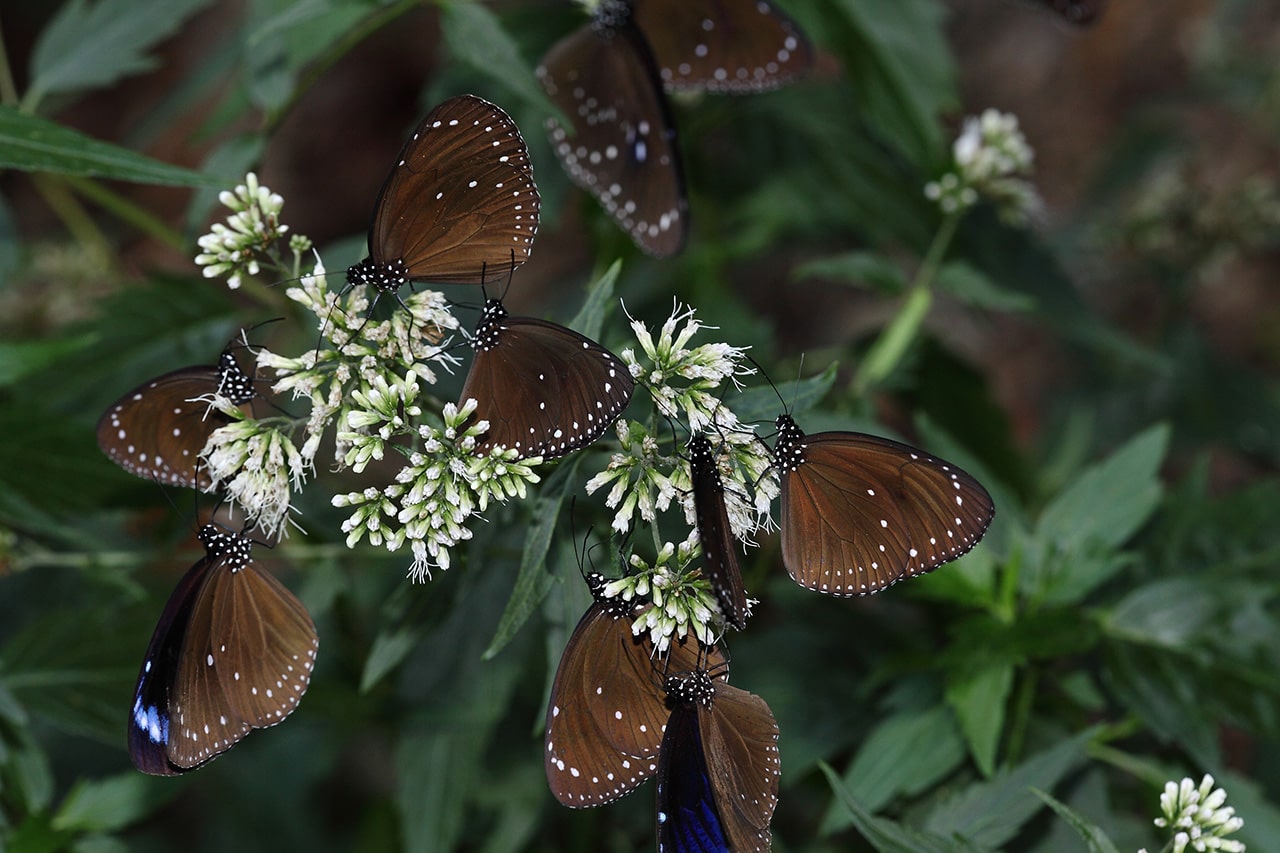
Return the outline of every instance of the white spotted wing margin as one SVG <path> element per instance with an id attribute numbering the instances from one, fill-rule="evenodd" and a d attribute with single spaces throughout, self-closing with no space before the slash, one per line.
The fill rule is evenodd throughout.
<path id="1" fill-rule="evenodd" d="M 996 511 L 990 495 L 976 479 L 957 466 L 908 445 L 876 436 L 840 431 L 805 435 L 786 414 L 778 418 L 779 438 L 773 452 L 781 479 L 780 514 L 783 562 L 795 581 L 806 588 L 841 597 L 876 593 L 904 578 L 924 574 L 969 552 L 984 535 Z"/>
<path id="2" fill-rule="evenodd" d="M 509 316 L 498 299 L 489 299 L 472 341 L 476 353 L 460 396 L 460 403 L 472 397 L 479 404 L 472 421 L 487 420 L 489 427 L 474 451 L 481 456 L 496 446 L 517 449 L 520 458 L 557 458 L 593 443 L 609 428 L 630 402 L 635 385 L 624 362 L 601 345 L 567 327 L 535 318 Z"/>
<path id="3" fill-rule="evenodd" d="M 595 574 L 587 577 L 596 599 L 576 626 L 564 650 L 553 683 L 546 718 L 544 761 L 549 788 L 559 803 L 574 809 L 595 806 L 613 801 L 635 789 L 656 772 L 658 753 L 669 714 L 660 682 L 663 668 L 682 669 L 696 667 L 701 659 L 722 667 L 725 658 L 716 647 L 703 648 L 692 636 L 672 643 L 669 657 L 657 654 L 647 633 L 633 635 L 632 623 L 643 611 L 643 607 L 600 595 L 606 580 Z"/>
<path id="4" fill-rule="evenodd" d="M 603 208 L 643 251 L 655 257 L 669 257 L 683 250 L 689 226 L 688 204 L 675 127 L 650 48 L 625 11 L 608 23 L 598 20 L 577 29 L 550 48 L 536 72 L 547 94 L 573 126 L 567 128 L 554 119 L 547 120 L 547 130 L 557 156 L 573 182 L 595 197 Z M 603 4 L 602 10 L 618 4 Z"/>
<path id="5" fill-rule="evenodd" d="M 407 280 L 449 283 L 480 283 L 497 270 L 510 270 L 528 260 L 539 220 L 540 198 L 533 178 L 526 144 L 513 120 L 498 106 L 470 94 L 444 100 L 425 117 L 404 146 L 378 196 L 368 238 L 369 256 L 377 270 L 402 262 Z"/>
<path id="6" fill-rule="evenodd" d="M 252 730 L 276 725 L 293 713 L 309 684 L 319 640 L 310 616 L 294 595 L 250 558 L 251 541 L 208 524 L 199 533 L 208 553 L 185 574 L 163 611 L 144 658 L 128 726 L 130 755 L 138 769 L 156 775 L 173 775 L 193 770 L 234 746 Z"/>

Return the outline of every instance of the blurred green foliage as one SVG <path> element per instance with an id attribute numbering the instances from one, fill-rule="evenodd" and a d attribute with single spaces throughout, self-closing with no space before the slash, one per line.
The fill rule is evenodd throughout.
<path id="1" fill-rule="evenodd" d="M 1103 180 L 1073 220 L 1029 232 L 1008 227 L 982 207 L 964 219 L 940 270 L 921 336 L 864 395 L 853 394 L 853 370 L 895 310 L 943 221 L 921 190 L 945 168 L 962 100 L 941 0 L 853 0 L 786 4 L 822 50 L 818 70 L 801 84 L 759 97 L 681 99 L 677 107 L 695 226 L 685 255 L 664 264 L 642 259 L 561 173 L 538 126 L 551 109 L 531 74 L 539 55 L 583 18 L 569 3 L 253 0 L 227 8 L 201 1 L 70 0 L 43 20 L 25 68 L 6 68 L 0 94 L 0 282 L 0 687 L 0 848 L 11 850 L 633 850 L 653 847 L 651 789 L 599 810 L 569 811 L 554 804 L 543 779 L 541 725 L 550 678 L 567 635 L 586 606 L 566 509 L 576 495 L 576 530 L 607 528 L 606 512 L 580 490 L 608 447 L 563 461 L 528 501 L 493 508 L 455 568 L 416 588 L 401 580 L 407 558 L 345 547 L 322 487 L 303 497 L 306 531 L 270 553 L 318 621 L 322 653 L 306 700 L 284 726 L 253 736 L 204 770 L 173 780 L 133 772 L 124 749 L 124 724 L 140 654 L 172 582 L 193 562 L 191 500 L 131 479 L 99 454 L 91 433 L 99 413 L 128 386 L 180 365 L 210 361 L 237 327 L 289 310 L 276 290 L 234 297 L 194 273 L 160 273 L 122 258 L 138 238 L 192 255 L 219 186 L 229 186 L 270 151 L 276 129 L 344 56 L 411 14 L 436 19 L 435 69 L 419 103 L 470 90 L 504 106 L 526 130 L 545 207 L 537 255 L 585 234 L 587 251 L 557 267 L 583 283 L 626 256 L 594 296 L 622 295 L 633 315 L 660 320 L 676 294 L 785 381 L 800 349 L 829 370 L 803 388 L 821 400 L 804 425 L 899 433 L 971 470 L 994 494 L 999 514 L 985 542 L 963 560 L 869 600 L 835 601 L 794 587 L 768 539 L 747 560 L 748 587 L 763 602 L 747 632 L 732 638 L 734 683 L 764 696 L 780 721 L 783 780 L 774 827 L 777 850 L 1050 850 L 1159 848 L 1152 822 L 1165 779 L 1214 772 L 1247 822 L 1239 837 L 1263 851 L 1280 835 L 1280 781 L 1270 760 L 1280 736 L 1279 537 L 1280 398 L 1274 341 L 1254 359 L 1233 358 L 1204 333 L 1191 291 L 1215 263 L 1280 247 L 1274 172 L 1218 194 L 1186 177 L 1195 164 L 1176 126 L 1140 116 L 1113 140 Z M 1259 132 L 1275 161 L 1280 71 L 1248 39 L 1249 3 L 1223 1 L 1206 17 L 1187 95 Z M 988 364 L 954 345 L 953 324 L 997 330 L 1009 316 L 1055 344 L 1068 364 L 1029 434 L 998 399 Z M 165 75 L 131 138 L 106 141 L 59 123 L 63 112 L 158 68 L 164 40 L 221 12 L 202 60 Z M 1072 279 L 1091 252 L 1112 282 L 1139 276 L 1158 287 L 1160 312 L 1130 325 Z M 858 291 L 873 320 L 835 341 L 807 342 L 808 296 Z M 186 170 L 141 153 L 165 126 L 198 107 L 203 166 Z M 175 226 L 118 181 L 200 188 Z M 591 302 L 577 324 L 612 346 L 624 337 L 620 317 Z M 785 317 L 761 315 L 759 289 L 793 294 Z M 771 419 L 777 399 L 765 388 L 740 408 Z M 1245 472 L 1224 486 L 1212 473 L 1223 455 Z M 553 312 L 566 320 L 583 306 L 577 285 Z M 59 224 L 26 225 L 41 201 Z"/>

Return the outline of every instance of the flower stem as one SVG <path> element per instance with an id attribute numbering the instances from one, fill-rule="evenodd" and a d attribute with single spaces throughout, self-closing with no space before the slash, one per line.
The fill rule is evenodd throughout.
<path id="1" fill-rule="evenodd" d="M 946 216 L 939 227 L 908 291 L 907 297 L 898 313 L 873 344 L 858 371 L 853 384 L 854 393 L 862 397 L 871 388 L 883 382 L 898 365 L 917 336 L 932 303 L 932 287 L 960 220 L 960 212 L 955 212 Z"/>

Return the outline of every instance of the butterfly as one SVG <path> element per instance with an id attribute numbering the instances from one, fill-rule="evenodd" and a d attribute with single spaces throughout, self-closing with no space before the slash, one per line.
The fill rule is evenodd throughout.
<path id="1" fill-rule="evenodd" d="M 655 62 L 642 33 L 633 25 L 629 4 L 613 0 L 603 0 L 592 22 L 579 28 L 554 45 L 537 68 L 537 76 L 553 102 L 572 124 L 569 129 L 552 117 L 546 124 L 555 152 L 572 180 L 591 195 L 643 251 L 658 258 L 674 255 L 684 247 L 688 228 L 688 206 L 676 131 Z"/>
<path id="2" fill-rule="evenodd" d="M 905 577 L 920 575 L 963 555 L 981 540 L 995 513 L 994 503 L 983 485 L 958 467 L 900 442 L 855 432 L 803 433 L 788 413 L 777 417 L 778 437 L 772 452 L 780 474 L 780 519 L 783 562 L 794 580 L 804 587 L 840 597 L 876 593 Z"/>
<path id="3" fill-rule="evenodd" d="M 532 175 L 527 148 L 515 123 L 502 109 L 478 97 L 464 95 L 445 100 L 428 113 L 408 140 L 379 192 L 368 236 L 368 257 L 347 269 L 347 288 L 370 284 L 379 294 L 395 292 L 410 281 L 453 283 L 480 283 L 496 269 L 514 269 L 529 258 L 539 219 L 540 199 Z"/>
<path id="4" fill-rule="evenodd" d="M 699 433 L 690 438 L 688 449 L 696 521 L 703 558 L 703 573 L 709 582 L 727 622 L 739 630 L 744 629 L 750 609 L 739 563 L 738 545 L 728 518 L 724 487 L 711 443 L 704 434 Z"/>
<path id="5" fill-rule="evenodd" d="M 560 803 L 575 808 L 594 806 L 613 801 L 634 789 L 658 770 L 657 756 L 668 714 L 655 668 L 660 657 L 647 633 L 633 635 L 632 623 L 648 605 L 604 595 L 605 577 L 593 572 L 585 577 L 595 599 L 573 631 L 563 653 L 553 682 L 546 719 L 544 761 L 549 788 Z M 672 642 L 665 658 L 667 668 L 683 671 L 704 660 L 715 666 L 724 665 L 723 655 L 714 647 L 703 647 L 691 636 Z"/>
<path id="6" fill-rule="evenodd" d="M 215 430 L 232 422 L 232 418 L 211 406 L 210 398 L 215 392 L 237 405 L 243 405 L 256 397 L 252 377 L 242 370 L 229 345 L 221 354 L 216 365 L 186 367 L 163 375 L 132 390 L 107 409 L 97 423 L 97 442 L 103 452 L 129 473 L 164 484 L 208 491 L 213 487 L 208 472 L 200 465 L 199 454 Z"/>
<path id="7" fill-rule="evenodd" d="M 634 0 L 634 19 L 651 48 L 663 84 L 668 91 L 707 91 L 730 94 L 746 94 L 777 88 L 807 73 L 813 65 L 813 47 L 796 23 L 773 3 L 755 0 Z"/>
<path id="8" fill-rule="evenodd" d="M 259 568 L 251 558 L 252 541 L 208 523 L 197 533 L 206 553 L 179 582 L 163 610 L 145 654 L 128 723 L 128 748 L 135 767 L 149 774 L 174 775 L 193 770 L 231 748 L 253 730 L 278 724 L 294 711 L 309 684 L 318 646 L 317 630 L 303 605 L 276 578 Z"/>
<path id="9" fill-rule="evenodd" d="M 664 684 L 671 710 L 659 753 L 657 777 L 657 834 L 660 853 L 769 850 L 771 845 L 770 823 L 776 806 L 780 768 L 777 724 L 767 704 L 759 697 L 714 678 L 705 666 L 693 670 L 668 674 Z"/>
<path id="10" fill-rule="evenodd" d="M 635 386 L 625 363 L 604 347 L 567 327 L 535 318 L 510 316 L 499 299 L 488 299 L 471 341 L 476 353 L 460 395 L 461 403 L 472 397 L 479 403 L 473 419 L 489 421 L 489 428 L 475 448 L 476 454 L 486 454 L 495 446 L 517 449 L 521 458 L 556 458 L 588 445 L 601 436 L 629 404 Z"/>

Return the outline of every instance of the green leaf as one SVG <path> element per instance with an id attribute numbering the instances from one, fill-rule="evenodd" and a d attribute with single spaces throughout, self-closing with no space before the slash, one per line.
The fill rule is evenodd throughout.
<path id="1" fill-rule="evenodd" d="M 1035 308 L 1035 302 L 1029 295 L 1003 287 L 971 265 L 961 262 L 945 264 L 938 272 L 937 283 L 938 287 L 956 296 L 970 305 L 991 310 L 1013 312 L 1026 312 Z"/>
<path id="2" fill-rule="evenodd" d="M 74 352 L 96 341 L 96 335 L 86 334 L 74 338 L 28 341 L 13 343 L 0 342 L 0 388 L 6 387 L 31 373 L 41 370 L 56 362 L 69 353 Z"/>
<path id="3" fill-rule="evenodd" d="M 221 186 L 221 179 L 158 161 L 124 148 L 97 140 L 51 121 L 22 113 L 12 107 L 0 105 L 0 167 L 32 172 L 44 172 L 105 178 L 142 183 L 178 186 Z"/>
<path id="4" fill-rule="evenodd" d="M 934 0 L 841 0 L 832 6 L 835 14 L 843 14 L 859 37 L 843 53 L 848 78 L 858 94 L 857 112 L 880 130 L 884 138 L 901 147 L 917 166 L 928 167 L 942 148 L 940 116 L 957 105 L 953 58 L 943 30 L 943 8 Z"/>
<path id="5" fill-rule="evenodd" d="M 1012 686 L 1014 671 L 1012 663 L 1005 662 L 992 664 L 950 679 L 946 691 L 946 702 L 955 712 L 976 764 L 984 776 L 990 777 L 995 770 L 996 756 L 1004 721 L 1006 704 Z"/>
<path id="6" fill-rule="evenodd" d="M 48 94 L 77 92 L 108 85 L 124 77 L 149 70 L 159 63 L 147 52 L 175 32 L 193 13 L 210 4 L 211 0 L 168 0 L 160 4 L 147 0 L 104 0 L 91 4 L 85 0 L 71 0 L 64 4 L 39 38 L 32 55 L 31 84 L 24 101 L 30 107 Z"/>
<path id="7" fill-rule="evenodd" d="M 246 27 L 245 56 L 247 92 L 255 105 L 273 113 L 285 106 L 297 95 L 299 72 L 333 48 L 341 39 L 358 37 L 361 26 L 375 27 L 381 14 L 397 14 L 385 4 L 371 4 L 362 0 L 257 0 L 249 4 L 249 21 Z"/>
<path id="8" fill-rule="evenodd" d="M 12 210 L 6 199 L 0 194 L 0 289 L 4 283 L 12 280 L 21 263 L 23 251 L 21 239 L 15 223 Z"/>
<path id="9" fill-rule="evenodd" d="M 388 673 L 400 664 L 414 648 L 422 636 L 422 631 L 413 626 L 400 626 L 394 628 L 380 630 L 374 640 L 363 669 L 359 689 L 361 693 L 366 693 Z"/>
<path id="10" fill-rule="evenodd" d="M 558 108 L 548 98 L 532 71 L 532 66 L 521 57 L 519 47 L 502 26 L 498 18 L 482 4 L 468 0 L 443 2 L 442 31 L 444 40 L 455 58 L 487 76 L 528 103 L 537 105 L 548 114 L 560 115 Z"/>
<path id="11" fill-rule="evenodd" d="M 1092 853 L 1118 853 L 1116 846 L 1102 830 L 1066 805 L 1049 794 L 1037 788 L 1032 787 L 1031 791 L 1047 804 L 1074 828 L 1085 842 L 1086 849 Z"/>
<path id="12" fill-rule="evenodd" d="M 613 300 L 616 282 L 621 270 L 621 259 L 614 261 L 601 277 L 588 287 L 586 298 L 581 308 L 569 325 L 578 332 L 595 340 L 600 336 L 604 321 L 614 306 Z"/>
<path id="13" fill-rule="evenodd" d="M 579 453 L 561 465 L 549 479 L 531 514 L 534 520 L 527 533 L 516 582 L 491 642 L 483 654 L 483 660 L 491 660 L 506 646 L 540 604 L 555 581 L 555 574 L 546 566 L 546 558 L 564 499 L 577 485 L 576 473 L 582 457 Z"/>
<path id="14" fill-rule="evenodd" d="M 1069 553 L 1089 541 L 1098 541 L 1113 546 L 1123 545 L 1152 514 L 1162 494 L 1158 471 L 1167 451 L 1170 429 L 1162 423 L 1144 431 L 1101 462 L 1085 470 L 1044 509 L 1037 527 L 1037 536 Z"/>
<path id="15" fill-rule="evenodd" d="M 965 757 L 965 745 L 952 714 L 946 708 L 934 707 L 929 709 L 900 712 L 877 724 L 868 734 L 842 779 L 850 796 L 869 812 L 873 813 L 887 806 L 899 795 L 914 796 L 936 784 L 958 766 Z M 850 817 L 839 808 L 831 808 L 821 828 L 824 834 L 844 829 L 850 824 Z"/>
<path id="16" fill-rule="evenodd" d="M 834 770 L 822 761 L 818 765 L 826 777 L 838 803 L 846 810 L 855 829 L 880 853 L 974 853 L 985 849 L 960 836 L 954 835 L 950 836 L 911 828 L 887 819 L 874 817 L 844 786 Z"/>
<path id="17" fill-rule="evenodd" d="M 742 421 L 747 423 L 760 422 L 772 423 L 783 410 L 783 404 L 780 400 L 780 395 L 793 415 L 799 415 L 812 409 L 823 399 L 833 386 L 837 375 L 838 364 L 833 362 L 821 374 L 793 383 L 789 383 L 781 389 L 776 389 L 772 386 L 760 386 L 748 389 L 732 400 L 732 408 Z"/>
<path id="18" fill-rule="evenodd" d="M 794 271 L 792 277 L 797 280 L 823 278 L 846 282 L 854 286 L 870 285 L 883 293 L 898 294 L 906 290 L 907 282 L 899 265 L 880 253 L 864 251 L 852 251 L 843 254 L 821 258 L 800 265 Z"/>
<path id="19" fill-rule="evenodd" d="M 110 831 L 120 829 L 151 812 L 155 806 L 152 780 L 134 771 L 102 779 L 78 781 L 68 793 L 52 820 L 53 829 L 61 831 Z"/>
<path id="20" fill-rule="evenodd" d="M 1094 732 L 1089 730 L 1062 741 L 1013 768 L 1002 772 L 989 781 L 976 783 L 935 808 L 925 823 L 926 830 L 943 834 L 956 833 L 984 846 L 999 847 L 1007 843 L 1043 806 L 1029 791 L 1030 786 L 1049 790 L 1087 760 L 1085 749 Z"/>

